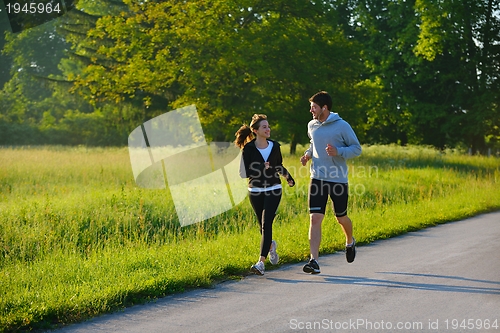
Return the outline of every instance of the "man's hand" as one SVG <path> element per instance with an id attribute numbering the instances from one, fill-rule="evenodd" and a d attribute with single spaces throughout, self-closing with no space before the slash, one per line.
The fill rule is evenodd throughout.
<path id="1" fill-rule="evenodd" d="M 336 147 L 331 145 L 332 144 L 327 144 L 327 147 L 325 149 L 329 157 L 330 156 L 336 156 L 338 155 L 338 151 Z"/>

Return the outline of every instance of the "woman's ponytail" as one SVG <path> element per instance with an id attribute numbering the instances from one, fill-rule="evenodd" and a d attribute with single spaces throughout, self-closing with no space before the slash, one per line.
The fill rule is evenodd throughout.
<path id="1" fill-rule="evenodd" d="M 245 144 L 249 142 L 253 139 L 253 135 L 252 131 L 250 127 L 246 125 L 242 125 L 239 130 L 235 133 L 236 138 L 234 142 L 236 146 L 240 148 L 241 150 L 245 145 Z"/>

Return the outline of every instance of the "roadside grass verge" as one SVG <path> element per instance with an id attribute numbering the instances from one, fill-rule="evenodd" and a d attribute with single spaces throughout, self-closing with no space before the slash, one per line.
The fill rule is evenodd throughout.
<path id="1" fill-rule="evenodd" d="M 112 148 L 25 147 L 0 149 L 0 331 L 43 329 L 78 321 L 94 316 L 191 288 L 208 288 L 218 281 L 243 277 L 259 255 L 260 235 L 248 199 L 227 212 L 204 222 L 181 228 L 168 190 L 146 190 L 137 188 L 134 183 L 127 150 Z M 359 245 L 420 229 L 500 209 L 500 159 L 465 155 L 452 151 L 441 152 L 425 147 L 366 146 L 361 157 L 350 161 L 350 191 L 349 214 L 354 223 L 354 231 Z M 293 189 L 284 185 L 283 197 L 274 226 L 274 235 L 279 244 L 280 264 L 303 261 L 308 255 L 308 218 L 307 207 L 308 169 L 299 165 L 298 156 L 285 156 L 284 164 L 294 175 L 296 185 Z M 343 249 L 344 238 L 329 207 L 324 221 L 321 253 L 331 253 Z"/>

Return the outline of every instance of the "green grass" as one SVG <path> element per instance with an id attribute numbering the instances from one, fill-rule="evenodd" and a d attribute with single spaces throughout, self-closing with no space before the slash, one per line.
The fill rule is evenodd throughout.
<path id="1" fill-rule="evenodd" d="M 259 257 L 259 232 L 248 199 L 233 209 L 217 217 L 181 229 L 168 190 L 147 190 L 138 188 L 134 182 L 127 149 L 70 148 L 64 147 L 0 148 L 0 331 L 47 328 L 80 320 L 190 288 L 209 287 L 219 280 L 238 278 L 247 274 L 249 266 Z M 489 211 L 500 209 L 500 159 L 465 155 L 452 151 L 441 152 L 425 147 L 366 146 L 361 157 L 350 161 L 350 196 L 349 209 L 357 241 L 362 244 Z M 279 244 L 281 263 L 299 262 L 308 256 L 308 219 L 307 206 L 308 168 L 301 167 L 297 156 L 285 156 L 284 164 L 292 172 L 297 183 L 294 188 L 286 187 L 274 226 L 274 234 Z M 323 227 L 322 253 L 330 253 L 342 249 L 344 241 L 342 233 L 329 207 Z"/>

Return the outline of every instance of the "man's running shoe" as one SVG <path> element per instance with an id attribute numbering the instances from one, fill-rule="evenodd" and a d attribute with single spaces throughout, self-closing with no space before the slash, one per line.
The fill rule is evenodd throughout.
<path id="1" fill-rule="evenodd" d="M 347 245 L 345 250 L 346 254 L 346 259 L 348 263 L 352 263 L 354 261 L 356 254 L 356 250 L 355 248 L 356 242 L 353 236 L 353 240 L 352 245 L 348 246 Z"/>
<path id="2" fill-rule="evenodd" d="M 270 260 L 271 264 L 275 265 L 277 264 L 279 260 L 279 256 L 276 251 L 277 247 L 277 243 L 273 240 L 272 241 L 269 253 L 270 257 Z"/>
<path id="3" fill-rule="evenodd" d="M 319 274 L 320 272 L 320 270 L 318 262 L 314 259 L 310 259 L 308 263 L 303 266 L 303 271 L 307 273 L 315 274 Z"/>
<path id="4" fill-rule="evenodd" d="M 257 275 L 264 275 L 265 268 L 264 263 L 265 262 L 259 261 L 257 263 L 251 266 L 251 271 Z"/>

